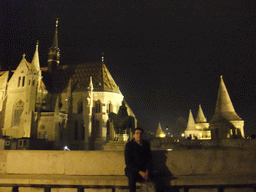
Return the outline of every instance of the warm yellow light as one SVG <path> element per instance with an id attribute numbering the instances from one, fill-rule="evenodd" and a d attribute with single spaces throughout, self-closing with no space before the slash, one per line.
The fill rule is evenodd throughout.
<path id="1" fill-rule="evenodd" d="M 180 135 L 183 137 L 186 135 L 183 133 Z"/>

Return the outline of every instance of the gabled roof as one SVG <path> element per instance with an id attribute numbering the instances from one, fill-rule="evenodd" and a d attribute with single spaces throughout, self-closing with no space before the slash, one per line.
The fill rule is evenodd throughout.
<path id="1" fill-rule="evenodd" d="M 48 90 L 58 93 L 62 92 L 66 92 L 68 87 L 69 81 L 71 78 L 71 85 L 72 91 L 87 91 L 90 83 L 90 78 L 92 75 L 93 89 L 95 91 L 107 91 L 112 92 L 121 93 L 119 89 L 108 70 L 106 66 L 101 62 L 90 62 L 86 63 L 77 65 L 59 65 L 58 68 L 51 73 L 47 72 L 43 75 L 44 77 L 43 79 Z"/>

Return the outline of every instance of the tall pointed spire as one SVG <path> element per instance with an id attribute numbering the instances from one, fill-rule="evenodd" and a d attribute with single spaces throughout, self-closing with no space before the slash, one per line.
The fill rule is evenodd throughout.
<path id="1" fill-rule="evenodd" d="M 206 123 L 207 121 L 207 120 L 204 115 L 201 105 L 200 103 L 199 105 L 198 114 L 196 119 L 196 123 Z"/>
<path id="2" fill-rule="evenodd" d="M 216 121 L 221 118 L 225 118 L 227 120 L 239 120 L 241 119 L 236 113 L 234 108 L 227 90 L 223 80 L 223 78 L 224 77 L 220 76 L 220 81 L 218 93 L 216 105 L 215 112 L 212 120 L 211 121 L 211 122 Z"/>
<path id="3" fill-rule="evenodd" d="M 104 56 L 104 52 L 102 52 L 102 64 L 104 64 L 104 58 L 105 60 Z"/>
<path id="4" fill-rule="evenodd" d="M 235 112 L 234 108 L 229 95 L 223 80 L 223 78 L 224 77 L 220 76 L 220 83 L 218 92 L 217 101 L 216 105 L 215 112 L 219 113 L 226 112 Z"/>
<path id="5" fill-rule="evenodd" d="M 93 91 L 94 88 L 93 87 L 92 76 L 90 76 L 90 81 L 88 89 L 89 91 Z"/>
<path id="6" fill-rule="evenodd" d="M 51 72 L 58 66 L 60 61 L 59 62 L 60 54 L 60 49 L 58 47 L 58 17 L 56 20 L 55 33 L 52 46 L 51 47 L 48 53 L 48 70 Z"/>
<path id="7" fill-rule="evenodd" d="M 36 48 L 31 64 L 31 69 L 34 70 L 39 71 L 40 69 L 39 56 L 38 51 L 38 47 L 39 43 L 37 40 Z"/>
<path id="8" fill-rule="evenodd" d="M 156 137 L 161 137 L 162 138 L 166 136 L 162 129 L 160 122 L 159 123 L 158 128 L 156 133 Z"/>
<path id="9" fill-rule="evenodd" d="M 210 122 L 211 136 L 212 139 L 224 139 L 232 137 L 232 136 L 239 137 L 239 136 L 244 137 L 244 121 L 239 117 L 235 111 L 232 103 L 225 85 L 222 76 L 220 76 L 220 82 L 217 99 L 215 111 L 214 115 Z"/>
<path id="10" fill-rule="evenodd" d="M 196 130 L 195 122 L 192 114 L 192 113 L 191 109 L 189 112 L 189 116 L 187 126 L 185 131 L 189 131 Z"/>

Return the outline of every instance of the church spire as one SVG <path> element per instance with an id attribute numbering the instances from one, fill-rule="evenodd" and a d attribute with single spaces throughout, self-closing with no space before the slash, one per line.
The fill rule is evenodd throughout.
<path id="1" fill-rule="evenodd" d="M 48 54 L 48 69 L 51 73 L 54 69 L 56 69 L 59 64 L 60 60 L 59 62 L 60 54 L 60 49 L 58 47 L 58 17 L 56 20 L 55 33 L 52 46 L 51 46 L 49 51 Z"/>
<path id="2" fill-rule="evenodd" d="M 40 69 L 39 56 L 38 51 L 38 47 L 39 43 L 37 40 L 36 48 L 31 64 L 31 69 L 37 71 L 41 70 Z"/>
<path id="3" fill-rule="evenodd" d="M 201 105 L 200 103 L 199 105 L 198 114 L 196 119 L 196 123 L 206 123 L 207 121 L 207 120 L 204 115 Z"/>

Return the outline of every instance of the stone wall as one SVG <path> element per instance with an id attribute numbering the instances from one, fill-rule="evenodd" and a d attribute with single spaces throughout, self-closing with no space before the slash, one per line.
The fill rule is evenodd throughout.
<path id="1" fill-rule="evenodd" d="M 0 174 L 32 174 L 77 175 L 97 175 L 101 176 L 106 175 L 124 175 L 124 171 L 125 165 L 123 152 L 90 151 L 48 151 L 4 150 L 0 150 Z M 256 174 L 256 155 L 255 150 L 225 149 L 194 149 L 190 150 L 157 151 L 153 151 L 153 156 L 154 174 L 161 176 L 168 176 L 172 175 L 176 176 L 183 175 L 210 175 L 226 173 L 229 174 L 241 175 Z"/>

